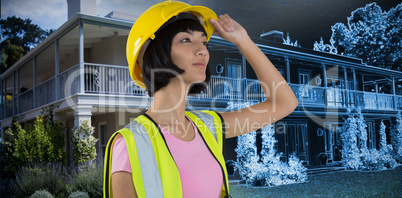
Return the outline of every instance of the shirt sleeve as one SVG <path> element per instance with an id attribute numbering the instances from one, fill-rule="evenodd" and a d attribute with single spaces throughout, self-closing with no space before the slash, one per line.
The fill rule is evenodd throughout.
<path id="1" fill-rule="evenodd" d="M 119 135 L 115 141 L 112 152 L 112 157 L 111 176 L 114 172 L 123 171 L 131 173 L 132 173 L 129 159 L 127 147 L 126 143 L 123 136 L 121 135 Z"/>

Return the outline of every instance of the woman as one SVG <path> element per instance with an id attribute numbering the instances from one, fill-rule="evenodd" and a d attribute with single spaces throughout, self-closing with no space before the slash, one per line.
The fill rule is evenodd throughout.
<path id="1" fill-rule="evenodd" d="M 234 137 L 262 128 L 290 114 L 297 107 L 298 102 L 291 89 L 275 67 L 252 41 L 244 28 L 226 14 L 217 18 L 215 13 L 206 7 L 189 5 L 185 3 L 174 1 L 167 1 L 153 6 L 140 16 L 133 26 L 127 44 L 127 54 L 131 76 L 137 85 L 147 90 L 153 101 L 149 109 L 124 128 L 113 135 L 108 143 L 105 162 L 105 178 L 104 197 L 229 197 L 229 193 L 226 169 L 222 151 L 223 139 Z M 235 45 L 251 65 L 260 81 L 267 100 L 244 109 L 229 112 L 196 111 L 190 112 L 186 111 L 186 94 L 200 93 L 206 86 L 210 77 L 208 62 L 209 54 L 206 46 L 212 32 Z"/>

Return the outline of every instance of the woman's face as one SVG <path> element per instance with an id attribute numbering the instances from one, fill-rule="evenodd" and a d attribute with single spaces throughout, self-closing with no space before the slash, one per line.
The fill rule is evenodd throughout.
<path id="1" fill-rule="evenodd" d="M 206 72 L 207 66 L 209 59 L 209 53 L 207 49 L 207 37 L 203 32 L 199 31 L 188 31 L 184 32 L 180 32 L 174 36 L 172 41 L 171 54 L 171 59 L 174 64 L 185 71 L 184 73 L 180 75 L 186 84 L 199 83 L 204 81 L 206 77 Z"/>

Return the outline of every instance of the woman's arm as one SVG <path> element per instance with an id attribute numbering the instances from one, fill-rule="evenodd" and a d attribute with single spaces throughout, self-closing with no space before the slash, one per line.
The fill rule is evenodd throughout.
<path id="1" fill-rule="evenodd" d="M 234 137 L 259 129 L 283 118 L 292 113 L 298 104 L 298 100 L 289 86 L 286 81 L 267 57 L 250 38 L 245 29 L 226 14 L 219 16 L 217 21 L 211 19 L 210 22 L 215 28 L 215 34 L 230 42 L 234 43 L 242 54 L 250 64 L 254 70 L 260 83 L 267 101 L 262 102 L 240 110 L 229 112 L 220 112 L 225 122 L 226 138 Z"/>
<path id="2" fill-rule="evenodd" d="M 123 171 L 119 171 L 112 174 L 111 178 L 112 186 L 113 197 L 116 198 L 136 198 L 138 197 L 134 186 L 131 173 Z"/>

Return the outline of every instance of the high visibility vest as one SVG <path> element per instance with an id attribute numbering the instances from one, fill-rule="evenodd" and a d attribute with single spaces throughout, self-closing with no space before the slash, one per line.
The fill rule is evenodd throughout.
<path id="1" fill-rule="evenodd" d="M 126 142 L 132 174 L 132 177 L 136 192 L 139 198 L 156 198 L 160 197 L 169 198 L 178 198 L 182 197 L 182 189 L 180 177 L 178 169 L 167 145 L 164 137 L 157 124 L 148 115 L 144 114 L 139 116 L 125 127 L 113 134 L 108 143 L 106 148 L 105 159 L 104 182 L 104 197 L 113 198 L 111 184 L 111 169 L 112 149 L 117 135 L 121 134 L 124 138 Z M 222 118 L 218 113 L 211 111 L 185 111 L 186 116 L 193 121 L 206 145 L 222 169 L 223 183 L 221 197 L 229 197 L 228 180 L 227 172 L 225 162 L 223 155 L 223 149 L 224 135 Z"/>

